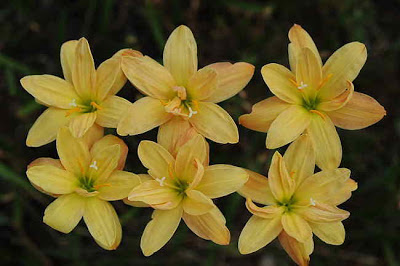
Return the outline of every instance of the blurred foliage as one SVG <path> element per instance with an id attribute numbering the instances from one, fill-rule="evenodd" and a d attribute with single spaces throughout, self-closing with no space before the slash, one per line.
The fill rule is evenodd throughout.
<path id="1" fill-rule="evenodd" d="M 249 112 L 252 104 L 271 95 L 260 75 L 260 69 L 265 63 L 274 62 L 287 65 L 287 32 L 293 23 L 300 24 L 311 34 L 325 59 L 343 44 L 356 40 L 366 44 L 369 52 L 368 61 L 355 82 L 356 90 L 374 96 L 386 109 L 388 114 L 381 122 L 367 129 L 356 131 L 339 131 L 344 148 L 343 167 L 351 168 L 353 177 L 360 187 L 343 207 L 351 212 L 350 218 L 345 221 L 347 235 L 345 244 L 337 247 L 327 245 L 317 240 L 311 265 L 400 265 L 400 177 L 400 105 L 400 75 L 399 71 L 400 45 L 399 23 L 400 5 L 399 0 L 329 0 L 313 1 L 185 0 L 120 1 L 114 0 L 61 1 L 49 0 L 15 0 L 0 2 L 0 111 L 1 115 L 0 134 L 0 251 L 1 265 L 184 265 L 289 265 L 293 264 L 276 241 L 252 255 L 242 256 L 237 252 L 237 237 L 250 215 L 244 207 L 244 199 L 236 194 L 218 200 L 217 204 L 226 216 L 232 235 L 231 245 L 223 247 L 198 238 L 182 223 L 172 240 L 160 251 L 150 258 L 144 258 L 139 249 L 141 233 L 151 214 L 151 210 L 132 208 L 118 201 L 114 204 L 122 221 L 124 233 L 123 241 L 117 251 L 107 252 L 97 246 L 82 223 L 70 234 L 64 235 L 42 223 L 43 211 L 52 199 L 36 191 L 28 182 L 25 173 L 27 164 L 39 157 L 57 157 L 54 142 L 43 147 L 33 149 L 25 146 L 26 135 L 31 125 L 43 110 L 19 84 L 19 78 L 29 74 L 62 74 L 59 59 L 59 49 L 63 42 L 85 36 L 89 41 L 97 65 L 121 48 L 130 47 L 159 60 L 167 37 L 177 25 L 186 24 L 192 29 L 198 42 L 200 67 L 218 61 L 246 61 L 256 65 L 256 74 L 246 90 L 221 104 L 237 120 L 239 115 Z M 264 148 L 265 135 L 239 127 L 241 141 L 235 145 L 223 145 L 211 144 L 211 162 L 231 164 L 244 167 L 266 174 L 272 152 Z M 130 152 L 126 169 L 136 173 L 144 173 L 136 154 L 137 144 L 144 139 L 156 140 L 156 129 L 146 134 L 123 139 L 129 144 Z M 128 83 L 120 94 L 133 102 L 141 95 Z"/>

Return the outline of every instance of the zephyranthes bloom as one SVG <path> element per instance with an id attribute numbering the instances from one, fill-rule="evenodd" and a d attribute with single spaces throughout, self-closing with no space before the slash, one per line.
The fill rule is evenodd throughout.
<path id="1" fill-rule="evenodd" d="M 350 178 L 350 170 L 343 168 L 324 170 L 314 174 L 315 162 L 315 155 L 310 138 L 306 135 L 302 135 L 296 141 L 291 144 L 283 157 L 278 152 L 274 153 L 267 178 L 253 172 L 249 172 L 249 180 L 239 192 L 247 198 L 246 206 L 253 215 L 245 226 L 239 238 L 239 251 L 243 254 L 255 252 L 269 243 L 278 236 L 282 245 L 295 262 L 301 265 L 308 265 L 309 257 L 313 250 L 313 233 L 323 241 L 329 244 L 338 245 L 343 243 L 345 236 L 345 232 L 342 221 L 350 216 L 348 212 L 335 207 L 350 198 L 352 192 L 357 188 L 357 184 Z M 257 207 L 252 201 L 266 205 L 265 207 Z"/>
<path id="2" fill-rule="evenodd" d="M 140 57 L 124 56 L 122 60 L 122 69 L 129 80 L 137 89 L 147 96 L 140 99 L 133 104 L 127 114 L 120 122 L 117 129 L 119 135 L 134 135 L 143 133 L 160 125 L 168 126 L 168 122 L 174 118 L 182 120 L 196 129 L 198 133 L 213 141 L 221 143 L 237 143 L 239 138 L 237 126 L 227 112 L 216 104 L 233 96 L 245 87 L 254 73 L 254 66 L 242 62 L 233 64 L 226 62 L 212 64 L 198 70 L 197 51 L 197 45 L 191 30 L 185 26 L 180 26 L 173 31 L 166 43 L 163 56 L 164 66 L 147 56 Z"/>
<path id="3" fill-rule="evenodd" d="M 64 127 L 59 130 L 56 143 L 60 159 L 42 158 L 35 160 L 28 166 L 27 175 L 31 183 L 39 190 L 57 198 L 46 208 L 43 219 L 44 223 L 61 232 L 68 233 L 72 231 L 83 217 L 89 231 L 97 243 L 105 249 L 116 249 L 120 243 L 122 234 L 119 219 L 113 207 L 108 201 L 120 200 L 127 197 L 130 190 L 141 182 L 139 176 L 122 170 L 124 166 L 128 150 L 123 141 L 109 134 L 93 144 L 91 148 L 81 139 L 74 138 L 68 128 Z"/>
<path id="4" fill-rule="evenodd" d="M 225 224 L 225 219 L 223 215 L 211 199 L 222 197 L 236 191 L 247 181 L 248 174 L 241 168 L 223 164 L 208 166 L 208 152 L 205 139 L 198 134 L 179 148 L 175 159 L 162 145 L 149 141 L 143 141 L 139 144 L 138 153 L 140 159 L 144 166 L 150 170 L 148 172 L 151 178 L 132 190 L 128 197 L 129 201 L 142 201 L 155 209 L 152 216 L 152 220 L 147 224 L 141 239 L 141 248 L 145 256 L 149 256 L 164 246 L 172 236 L 177 228 L 182 218 L 191 230 L 200 237 L 222 245 L 227 245 L 230 240 L 230 234 Z"/>
<path id="5" fill-rule="evenodd" d="M 356 77 L 367 59 L 367 51 L 364 44 L 357 42 L 353 42 L 345 45 L 334 53 L 323 66 L 317 49 L 313 41 L 306 31 L 298 25 L 294 25 L 289 32 L 289 59 L 291 71 L 283 66 L 274 63 L 265 65 L 261 70 L 264 80 L 274 96 L 255 104 L 251 114 L 240 116 L 240 124 L 250 129 L 268 133 L 266 141 L 267 148 L 274 149 L 290 143 L 298 137 L 301 133 L 306 132 L 310 137 L 316 149 L 316 161 L 318 166 L 323 169 L 332 169 L 340 166 L 342 151 L 340 140 L 335 128 L 335 125 L 341 128 L 354 130 L 364 128 L 373 124 L 380 120 L 386 113 L 384 109 L 376 100 L 369 96 L 361 93 L 355 92 L 352 82 Z"/>
<path id="6" fill-rule="evenodd" d="M 21 83 L 25 90 L 31 94 L 40 103 L 48 107 L 36 121 L 28 133 L 26 144 L 33 147 L 44 145 L 54 140 L 60 127 L 68 125 L 74 137 L 81 137 L 94 125 L 102 130 L 99 126 L 104 127 L 116 128 L 121 116 L 130 107 L 130 102 L 115 95 L 126 83 L 126 79 L 120 67 L 120 59 L 123 52 L 133 55 L 141 55 L 136 51 L 126 49 L 118 52 L 111 58 L 102 63 L 96 70 L 88 42 L 84 37 L 79 40 L 66 41 L 61 48 L 61 63 L 65 79 L 50 75 L 37 75 L 27 76 L 21 79 Z"/>

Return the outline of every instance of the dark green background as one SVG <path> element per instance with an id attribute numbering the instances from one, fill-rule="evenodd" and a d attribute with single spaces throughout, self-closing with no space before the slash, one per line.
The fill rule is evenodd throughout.
<path id="1" fill-rule="evenodd" d="M 400 1 L 359 0 L 287 1 L 204 0 L 184 1 L 118 1 L 114 0 L 68 1 L 43 0 L 39 1 L 7 0 L 0 3 L 0 233 L 0 265 L 7 265 L 210 265 L 294 265 L 276 241 L 253 255 L 241 256 L 237 250 L 237 237 L 250 215 L 244 207 L 244 199 L 236 194 L 215 201 L 225 215 L 232 234 L 231 246 L 223 247 L 197 237 L 182 223 L 171 241 L 160 251 L 148 259 L 143 256 L 139 248 L 141 234 L 152 213 L 149 209 L 136 209 L 119 202 L 114 203 L 123 225 L 123 240 L 117 251 L 105 251 L 96 245 L 82 222 L 71 234 L 63 235 L 42 223 L 43 210 L 53 200 L 32 188 L 25 175 L 26 165 L 36 158 L 46 156 L 57 157 L 54 143 L 38 148 L 26 148 L 25 142 L 26 135 L 31 125 L 43 110 L 19 84 L 20 77 L 31 74 L 45 74 L 62 75 L 58 51 L 63 42 L 85 36 L 89 41 L 97 65 L 121 48 L 132 47 L 160 61 L 167 36 L 174 28 L 183 23 L 191 28 L 197 40 L 200 67 L 219 61 L 246 61 L 257 66 L 254 77 L 242 93 L 221 104 L 237 120 L 239 115 L 249 112 L 252 104 L 271 95 L 260 75 L 260 69 L 265 63 L 275 62 L 287 65 L 288 30 L 295 23 L 302 25 L 313 37 L 324 59 L 345 43 L 357 40 L 366 44 L 368 51 L 368 61 L 355 82 L 356 90 L 374 96 L 386 109 L 388 114 L 383 120 L 369 128 L 356 131 L 339 130 L 344 150 L 342 166 L 352 169 L 352 175 L 360 187 L 343 207 L 351 212 L 350 218 L 344 222 L 347 233 L 345 244 L 339 247 L 329 246 L 317 240 L 310 265 L 399 265 L 400 233 L 399 149 L 400 117 L 399 57 L 400 53 Z M 211 163 L 228 163 L 248 168 L 266 175 L 272 153 L 264 148 L 265 134 L 253 132 L 240 126 L 240 143 L 233 145 L 211 144 Z M 126 169 L 136 173 L 145 173 L 136 155 L 137 144 L 144 139 L 155 140 L 156 130 L 145 134 L 123 139 L 129 144 L 130 152 Z M 128 83 L 120 94 L 133 102 L 140 94 Z"/>

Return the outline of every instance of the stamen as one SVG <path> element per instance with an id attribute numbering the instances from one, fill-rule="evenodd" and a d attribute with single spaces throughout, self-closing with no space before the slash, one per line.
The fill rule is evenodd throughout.
<path id="1" fill-rule="evenodd" d="M 300 86 L 298 84 L 294 79 L 290 78 L 289 81 L 294 85 L 297 87 Z"/>
<path id="2" fill-rule="evenodd" d="M 295 171 L 291 171 L 289 174 L 291 178 L 293 178 L 295 173 Z"/>
<path id="3" fill-rule="evenodd" d="M 90 104 L 90 105 L 99 110 L 102 110 L 103 108 L 97 104 L 98 103 L 92 101 Z"/>
<path id="4" fill-rule="evenodd" d="M 329 81 L 329 79 L 334 75 L 330 73 L 330 74 L 327 75 L 321 82 L 317 89 L 318 90 Z"/>
<path id="5" fill-rule="evenodd" d="M 188 105 L 187 108 L 188 106 L 189 113 L 188 117 L 191 118 L 193 115 L 199 113 L 197 111 L 193 111 L 191 107 Z"/>
<path id="6" fill-rule="evenodd" d="M 307 85 L 309 84 L 307 84 L 302 81 L 301 82 L 300 84 L 297 88 L 301 90 L 309 86 Z"/>
<path id="7" fill-rule="evenodd" d="M 160 183 L 160 186 L 164 186 L 164 182 L 166 178 L 167 177 L 162 177 L 161 179 L 157 178 L 156 177 L 156 181 Z"/>
<path id="8" fill-rule="evenodd" d="M 97 190 L 102 187 L 111 187 L 111 184 L 107 183 L 103 183 L 105 184 L 94 185 L 93 187 L 96 191 Z"/>
<path id="9" fill-rule="evenodd" d="M 174 173 L 173 168 L 174 166 L 171 162 L 168 166 L 168 172 L 170 177 L 173 178 L 174 178 Z"/>
<path id="10" fill-rule="evenodd" d="M 93 162 L 90 166 L 90 168 L 92 168 L 96 170 L 98 170 L 97 161 L 93 161 Z"/>
<path id="11" fill-rule="evenodd" d="M 319 111 L 317 110 L 310 110 L 311 113 L 314 113 L 320 116 L 321 118 L 325 120 L 325 115 Z"/>
<path id="12" fill-rule="evenodd" d="M 73 107 L 77 107 L 76 99 L 72 99 L 71 103 L 68 104 Z"/>
<path id="13" fill-rule="evenodd" d="M 79 107 L 74 107 L 76 108 L 71 109 L 66 112 L 65 117 L 67 117 L 74 113 L 79 112 L 80 112 L 83 110 Z"/>
<path id="14" fill-rule="evenodd" d="M 310 203 L 312 206 L 316 206 L 316 201 L 312 198 L 310 198 Z"/>

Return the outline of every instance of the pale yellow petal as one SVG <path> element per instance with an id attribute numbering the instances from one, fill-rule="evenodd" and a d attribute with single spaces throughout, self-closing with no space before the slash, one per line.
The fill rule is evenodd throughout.
<path id="1" fill-rule="evenodd" d="M 44 213 L 43 222 L 48 225 L 54 229 L 64 233 L 69 233 L 74 229 L 81 219 L 83 215 L 85 207 L 85 203 L 83 198 L 74 193 L 61 196 L 51 203 L 46 209 Z"/>
<path id="2" fill-rule="evenodd" d="M 266 99 L 257 103 L 252 107 L 252 111 L 250 114 L 246 114 L 239 117 L 239 123 L 245 127 L 256 131 L 263 132 L 267 132 L 269 129 L 272 123 L 278 116 L 278 115 L 291 106 L 290 104 L 279 99 L 279 98 L 275 96 Z"/>
<path id="3" fill-rule="evenodd" d="M 322 115 L 313 113 L 311 117 L 311 121 L 307 129 L 307 132 L 314 146 L 316 154 L 316 163 L 319 168 L 323 170 L 336 168 L 340 165 L 342 157 L 342 148 L 340 140 L 335 127 L 330 118 L 325 114 Z"/>
<path id="4" fill-rule="evenodd" d="M 151 206 L 141 201 L 129 201 L 128 198 L 124 198 L 123 201 L 126 204 L 135 207 L 141 207 L 139 208 L 147 207 L 151 207 Z M 153 180 L 153 179 L 150 175 L 146 174 L 139 174 L 137 175 L 139 178 L 140 184 L 141 184 L 147 181 Z"/>
<path id="5" fill-rule="evenodd" d="M 215 207 L 211 199 L 199 191 L 195 190 L 188 190 L 190 191 L 186 191 L 186 197 L 183 199 L 182 204 L 184 212 L 190 215 L 202 215 L 210 211 Z"/>
<path id="6" fill-rule="evenodd" d="M 86 176 L 90 179 L 94 181 L 94 185 L 101 185 L 108 180 L 111 173 L 117 168 L 120 156 L 120 145 L 115 144 L 107 147 L 93 154 L 89 168 Z"/>
<path id="7" fill-rule="evenodd" d="M 322 75 L 321 66 L 318 62 L 318 60 L 314 53 L 308 48 L 302 48 L 297 55 L 296 78 L 298 86 L 299 85 L 298 89 L 309 98 L 315 97 L 320 84 L 322 80 Z"/>
<path id="8" fill-rule="evenodd" d="M 92 127 L 95 122 L 97 117 L 97 113 L 95 112 L 91 112 L 93 113 L 86 113 L 80 114 L 72 118 L 69 124 L 69 128 L 74 137 L 79 138 L 80 138 L 88 131 L 90 127 Z"/>
<path id="9" fill-rule="evenodd" d="M 292 196 L 295 189 L 295 181 L 292 176 L 290 176 L 287 170 L 285 162 L 279 152 L 275 152 L 272 159 L 268 174 L 268 180 L 271 191 L 275 198 L 277 200 L 281 202 L 290 200 Z"/>
<path id="10" fill-rule="evenodd" d="M 350 100 L 341 108 L 331 112 L 327 112 L 327 114 L 331 119 L 334 124 L 340 128 L 353 130 L 357 129 L 361 129 L 369 126 L 381 120 L 386 114 L 384 107 L 379 104 L 375 99 L 365 94 L 354 92 L 354 93 Z"/>
<path id="11" fill-rule="evenodd" d="M 290 69 L 292 72 L 292 73 L 296 74 L 296 72 L 297 54 L 296 45 L 292 43 L 289 43 L 288 46 L 288 55 L 289 59 Z"/>
<path id="12" fill-rule="evenodd" d="M 302 217 L 306 220 L 310 222 L 317 223 L 329 223 L 341 221 L 348 218 L 350 214 L 350 213 L 344 210 L 342 210 L 332 205 L 316 202 L 314 206 L 313 205 L 303 209 L 304 210 L 300 210 Z"/>
<path id="13" fill-rule="evenodd" d="M 94 144 L 91 148 L 90 151 L 92 157 L 96 157 L 102 150 L 108 147 L 112 146 L 116 144 L 119 145 L 120 151 L 120 153 L 117 168 L 115 169 L 121 170 L 124 168 L 126 159 L 128 152 L 128 148 L 124 141 L 121 139 L 113 135 L 110 134 L 105 136 L 96 142 Z"/>
<path id="14" fill-rule="evenodd" d="M 59 130 L 56 143 L 58 155 L 59 155 L 61 162 L 67 171 L 73 173 L 77 176 L 83 176 L 86 172 L 87 168 L 89 167 L 91 158 L 87 144 L 81 139 L 74 138 L 71 134 L 68 128 L 64 127 Z"/>
<path id="15" fill-rule="evenodd" d="M 148 257 L 163 247 L 171 238 L 175 232 L 180 222 L 182 215 L 182 208 L 178 207 L 170 210 L 155 210 L 152 215 L 152 220 L 147 224 L 142 236 L 140 246 L 144 255 Z"/>
<path id="16" fill-rule="evenodd" d="M 123 136 L 130 135 L 135 135 L 144 133 L 166 122 L 171 119 L 173 115 L 165 111 L 165 108 L 161 101 L 157 99 L 149 97 L 143 97 L 132 104 L 127 111 L 126 115 L 122 116 L 121 120 L 119 122 L 117 129 L 118 134 Z"/>
<path id="17" fill-rule="evenodd" d="M 296 78 L 291 71 L 279 64 L 272 63 L 262 66 L 261 73 L 265 82 L 268 86 L 271 92 L 276 96 L 282 100 L 289 103 L 295 103 L 300 104 L 302 101 L 302 96 L 300 91 L 296 85 Z"/>
<path id="18" fill-rule="evenodd" d="M 127 56 L 123 56 L 122 61 L 122 69 L 126 76 L 133 85 L 141 92 L 145 94 L 154 98 L 166 100 L 173 98 L 175 94 L 172 87 L 176 86 L 176 82 L 167 69 L 154 60 L 147 56 L 139 57 Z"/>
<path id="19" fill-rule="evenodd" d="M 68 123 L 70 119 L 65 116 L 65 110 L 52 107 L 45 110 L 37 119 L 29 131 L 26 141 L 26 145 L 30 147 L 38 147 L 49 143 L 56 139 L 57 133 L 60 128 Z"/>
<path id="20" fill-rule="evenodd" d="M 262 204 L 266 205 L 270 205 L 275 203 L 274 197 L 271 191 L 267 177 L 264 176 L 250 170 L 244 169 L 248 175 L 248 180 L 243 186 L 243 187 L 238 190 L 238 193 L 244 197 L 252 199 L 252 201 Z"/>
<path id="21" fill-rule="evenodd" d="M 354 191 L 358 188 L 358 184 L 354 180 L 349 178 L 344 183 L 339 186 L 335 193 L 335 194 L 330 197 L 329 202 L 334 205 L 339 205 L 343 203 L 348 200 L 351 196 L 352 195 L 352 191 Z"/>
<path id="22" fill-rule="evenodd" d="M 120 222 L 116 212 L 113 206 L 109 202 L 101 200 L 96 197 L 92 197 L 90 198 L 86 198 L 85 206 L 85 210 L 83 216 L 85 222 L 87 226 L 90 233 L 97 243 L 103 248 L 109 250 L 115 250 L 119 245 L 121 241 L 122 235 L 122 231 Z"/>
<path id="23" fill-rule="evenodd" d="M 99 101 L 103 101 L 110 93 L 112 88 L 115 83 L 123 83 L 119 80 L 121 77 L 121 73 L 123 73 L 121 67 L 121 58 L 113 57 L 101 63 L 96 72 L 96 79 L 95 90 L 96 94 L 95 99 Z M 121 88 L 125 84 L 120 84 Z M 124 79 L 126 83 L 126 76 Z"/>
<path id="24" fill-rule="evenodd" d="M 73 83 L 72 76 L 72 70 L 74 66 L 75 62 L 75 53 L 78 42 L 77 40 L 73 40 L 65 42 L 61 47 L 60 54 L 60 56 L 61 64 L 65 80 L 72 84 Z"/>
<path id="25" fill-rule="evenodd" d="M 253 203 L 251 199 L 247 197 L 246 202 L 246 207 L 250 213 L 251 213 L 256 216 L 266 219 L 273 219 L 279 216 L 282 214 L 284 209 L 280 207 L 276 206 L 271 206 L 259 207 Z"/>
<path id="26" fill-rule="evenodd" d="M 217 105 L 213 103 L 207 102 L 199 102 L 197 111 L 198 113 L 192 116 L 189 121 L 197 131 L 205 137 L 215 142 L 223 144 L 228 143 L 237 143 L 239 140 L 239 136 L 237 127 L 235 123 L 231 117 L 224 109 Z"/>
<path id="27" fill-rule="evenodd" d="M 29 167 L 26 174 L 30 182 L 36 186 L 49 193 L 54 194 L 67 194 L 73 192 L 77 186 L 77 180 L 74 175 L 67 171 L 56 166 L 48 164 L 40 165 Z"/>
<path id="28" fill-rule="evenodd" d="M 308 126 L 310 123 L 311 118 L 311 114 L 307 110 L 300 106 L 293 105 L 281 113 L 272 123 L 268 131 L 266 142 L 267 149 L 275 149 L 285 145 L 291 142 L 300 136 Z"/>
<path id="29" fill-rule="evenodd" d="M 301 216 L 296 214 L 292 212 L 288 212 L 282 215 L 282 224 L 283 228 L 287 234 L 294 238 L 298 241 L 302 243 L 304 243 L 309 240 L 308 239 L 312 237 L 312 230 L 310 226 L 307 221 L 302 218 Z"/>
<path id="30" fill-rule="evenodd" d="M 329 112 L 334 111 L 340 109 L 348 103 L 352 98 L 354 94 L 354 86 L 352 82 L 347 82 L 347 87 L 345 91 L 336 97 L 331 100 L 327 101 L 324 101 L 318 104 L 318 109 L 325 112 Z"/>
<path id="31" fill-rule="evenodd" d="M 20 81 L 22 87 L 36 99 L 47 106 L 51 106 L 60 108 L 65 109 L 70 109 L 72 101 L 79 101 L 79 97 L 75 91 L 72 84 L 58 77 L 50 75 L 33 75 L 24 77 Z"/>
<path id="32" fill-rule="evenodd" d="M 307 250 L 307 249 L 305 244 L 298 241 L 294 238 L 290 236 L 284 231 L 282 231 L 278 237 L 279 241 L 281 245 L 294 262 L 301 266 L 305 266 L 309 265 L 310 257 L 308 256 L 312 253 Z M 311 237 L 307 242 L 309 242 L 308 246 L 312 246 L 313 248 L 313 241 Z"/>
<path id="33" fill-rule="evenodd" d="M 181 25 L 174 30 L 169 37 L 164 48 L 163 59 L 164 66 L 169 70 L 176 81 L 178 85 L 186 86 L 189 79 L 197 70 L 198 65 L 197 56 L 197 45 L 193 34 L 189 28 L 183 25 Z"/>
<path id="34" fill-rule="evenodd" d="M 325 64 L 322 69 L 323 79 L 328 79 L 321 88 L 319 93 L 319 97 L 324 100 L 332 99 L 341 94 L 345 90 L 347 81 L 352 82 L 358 75 L 361 69 L 365 63 L 367 58 L 367 50 L 364 44 L 357 42 L 354 42 L 346 44 L 339 49 L 329 58 Z"/>
<path id="35" fill-rule="evenodd" d="M 253 76 L 255 67 L 248 63 L 243 62 L 239 62 L 234 64 L 227 62 L 219 62 L 221 63 L 216 63 L 206 66 L 206 68 L 210 68 L 216 70 L 218 79 L 217 87 L 211 95 L 203 100 L 207 101 L 217 103 L 228 99 L 232 97 L 242 90 L 249 82 Z"/>
<path id="36" fill-rule="evenodd" d="M 105 101 L 101 103 L 101 109 L 98 110 L 97 113 L 96 123 L 103 127 L 112 128 L 117 128 L 118 124 L 124 115 L 125 116 L 132 104 L 127 100 L 121 97 L 117 96 L 109 96 Z"/>
<path id="37" fill-rule="evenodd" d="M 225 225 L 226 221 L 223 215 L 217 207 L 215 207 L 210 211 L 202 215 L 190 215 L 187 213 L 183 213 L 183 218 L 186 224 L 190 229 L 193 232 L 198 236 L 204 239 L 213 241 L 215 243 L 221 245 L 228 245 L 230 241 L 230 233 L 228 229 Z"/>
<path id="38" fill-rule="evenodd" d="M 273 219 L 266 219 L 258 217 L 253 215 L 246 224 L 241 233 L 239 237 L 238 246 L 240 254 L 247 254 L 252 253 L 262 248 L 268 244 L 278 236 L 282 230 L 281 217 L 277 217 Z"/>
<path id="39" fill-rule="evenodd" d="M 244 169 L 229 165 L 217 164 L 210 166 L 206 167 L 203 177 L 200 182 L 195 189 L 202 192 L 205 195 L 210 198 L 217 198 L 222 197 L 237 191 L 239 189 L 247 182 L 248 178 L 248 173 Z"/>
<path id="40" fill-rule="evenodd" d="M 343 225 L 342 222 L 335 222 L 333 223 L 310 223 L 311 226 L 314 234 L 323 241 L 328 244 L 335 245 L 342 245 L 345 239 L 345 230 Z"/>
<path id="41" fill-rule="evenodd" d="M 126 198 L 129 194 L 132 189 L 137 186 L 141 184 L 139 176 L 133 173 L 118 170 L 113 172 L 107 180 L 105 185 L 98 189 L 99 193 L 99 198 L 108 201 L 120 200 Z"/>
<path id="42" fill-rule="evenodd" d="M 27 167 L 27 169 L 28 169 L 34 166 L 50 165 L 56 167 L 60 169 L 65 170 L 65 169 L 61 163 L 62 162 L 58 159 L 55 159 L 46 157 L 42 157 L 37 159 L 36 159 L 30 163 Z"/>
<path id="43" fill-rule="evenodd" d="M 93 126 L 89 128 L 87 132 L 82 136 L 83 141 L 86 143 L 89 148 L 91 148 L 95 142 L 96 142 L 101 139 L 104 135 L 104 128 L 96 124 L 93 124 Z"/>
<path id="44" fill-rule="evenodd" d="M 186 88 L 187 93 L 189 98 L 195 100 L 202 100 L 206 99 L 216 90 L 217 86 L 217 73 L 214 69 L 210 68 L 202 68 L 191 76 L 188 81 Z"/>

